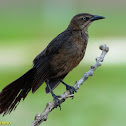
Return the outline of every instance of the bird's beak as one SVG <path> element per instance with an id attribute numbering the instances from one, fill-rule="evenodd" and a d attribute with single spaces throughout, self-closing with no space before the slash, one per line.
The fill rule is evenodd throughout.
<path id="1" fill-rule="evenodd" d="M 94 16 L 88 20 L 93 21 L 101 19 L 104 19 L 106 17 L 96 15 L 92 15 Z"/>

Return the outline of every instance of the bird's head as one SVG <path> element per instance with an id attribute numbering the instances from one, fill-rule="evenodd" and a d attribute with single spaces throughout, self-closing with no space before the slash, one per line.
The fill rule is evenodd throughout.
<path id="1" fill-rule="evenodd" d="M 86 13 L 81 13 L 76 15 L 75 15 L 72 19 L 68 27 L 68 29 L 75 30 L 87 30 L 89 26 L 93 21 L 101 19 L 104 19 L 106 17 L 95 15 L 94 15 Z"/>

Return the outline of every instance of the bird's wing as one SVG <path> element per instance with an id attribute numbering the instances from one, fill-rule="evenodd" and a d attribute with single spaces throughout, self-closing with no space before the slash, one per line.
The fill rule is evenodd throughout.
<path id="1" fill-rule="evenodd" d="M 56 37 L 56 38 L 52 40 L 46 48 L 34 59 L 33 64 L 34 62 L 34 66 L 36 69 L 36 76 L 35 74 L 34 79 L 32 87 L 32 92 L 35 92 L 42 84 L 43 82 L 53 74 L 54 74 L 51 68 L 51 67 L 50 63 L 52 58 L 53 58 L 53 55 L 57 54 L 59 49 L 60 49 L 60 48 L 65 42 L 69 40 L 70 34 L 69 32 L 64 32 L 60 34 Z"/>
<path id="2" fill-rule="evenodd" d="M 58 49 L 70 38 L 71 34 L 70 32 L 66 31 L 65 31 L 60 34 L 50 42 L 46 48 L 33 60 L 33 64 L 36 65 L 41 63 L 39 62 L 43 62 L 44 59 L 48 58 L 49 59 L 54 55 L 57 53 L 58 53 Z"/>

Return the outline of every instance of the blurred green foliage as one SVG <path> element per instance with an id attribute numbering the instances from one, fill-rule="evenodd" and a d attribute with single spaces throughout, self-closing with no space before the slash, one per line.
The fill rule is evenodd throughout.
<path id="1" fill-rule="evenodd" d="M 66 29 L 71 19 L 75 14 L 83 12 L 87 12 L 92 14 L 104 16 L 106 17 L 106 19 L 93 23 L 91 27 L 89 28 L 90 36 L 93 37 L 110 37 L 125 36 L 126 34 L 126 30 L 124 26 L 126 19 L 125 12 L 126 10 L 124 6 L 125 2 L 117 2 L 117 4 L 112 4 L 116 1 L 112 0 L 107 3 L 107 1 L 105 2 L 101 1 L 91 2 L 92 1 L 85 2 L 80 0 L 78 1 L 69 1 L 71 2 L 65 1 L 36 1 L 38 2 L 31 0 L 30 4 L 28 1 L 15 1 L 15 0 L 10 2 L 9 0 L 5 1 L 2 0 L 0 6 L 0 13 L 1 17 L 0 22 L 0 40 L 3 39 L 18 39 L 35 38 L 39 38 L 54 37 L 61 32 Z"/>

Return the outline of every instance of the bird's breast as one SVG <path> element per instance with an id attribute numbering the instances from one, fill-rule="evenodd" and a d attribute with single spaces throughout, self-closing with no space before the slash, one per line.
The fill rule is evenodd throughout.
<path id="1" fill-rule="evenodd" d="M 85 42 L 79 39 L 75 38 L 72 42 L 71 40 L 70 42 L 63 45 L 62 48 L 59 49 L 58 53 L 53 56 L 51 63 L 52 71 L 53 69 L 54 73 L 56 73 L 54 77 L 62 76 L 62 75 L 66 74 L 72 70 L 72 69 L 78 65 L 83 58 L 84 56 L 87 44 L 87 42 Z"/>

